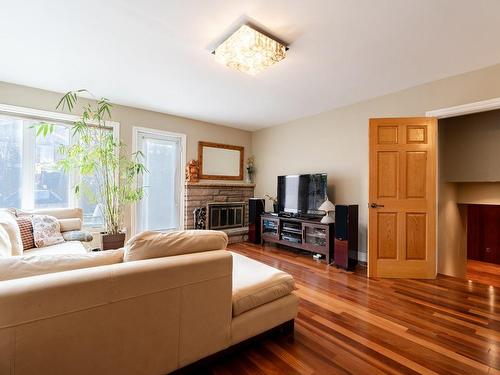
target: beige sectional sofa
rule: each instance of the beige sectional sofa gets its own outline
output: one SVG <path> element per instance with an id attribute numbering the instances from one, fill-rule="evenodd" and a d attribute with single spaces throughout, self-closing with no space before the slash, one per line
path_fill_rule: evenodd
<path id="1" fill-rule="evenodd" d="M 100 266 L 19 278 L 0 282 L 0 374 L 163 374 L 171 372 L 294 319 L 297 312 L 298 299 L 292 292 L 295 283 L 290 275 L 248 258 L 225 250 L 227 236 L 218 232 L 195 233 L 188 231 L 164 236 L 164 244 L 150 241 L 155 236 L 150 233 L 130 240 L 116 263 Z M 156 258 L 124 261 L 130 258 L 141 258 L 140 253 L 149 254 L 148 249 L 156 249 Z M 193 254 L 185 245 L 186 241 L 195 249 Z M 203 251 L 204 240 L 209 251 Z M 196 236 L 196 245 L 190 242 Z"/>

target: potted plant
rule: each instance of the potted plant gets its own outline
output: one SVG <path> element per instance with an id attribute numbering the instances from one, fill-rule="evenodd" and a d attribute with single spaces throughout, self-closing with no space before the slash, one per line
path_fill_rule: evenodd
<path id="1" fill-rule="evenodd" d="M 61 99 L 56 108 L 67 109 L 72 112 L 78 100 L 78 94 L 86 92 L 96 100 L 82 107 L 82 114 L 72 127 L 73 138 L 78 141 L 67 146 L 60 146 L 59 151 L 62 156 L 59 165 L 67 173 L 76 172 L 80 177 L 80 182 L 74 186 L 74 190 L 77 195 L 83 193 L 89 201 L 96 204 L 104 220 L 105 231 L 102 235 L 103 250 L 123 247 L 125 238 L 123 218 L 125 207 L 140 200 L 144 194 L 144 188 L 137 185 L 137 177 L 148 171 L 140 161 L 143 156 L 140 151 L 127 156 L 125 145 L 115 138 L 113 133 L 106 125 L 106 121 L 111 120 L 111 103 L 105 98 L 97 99 L 86 90 L 78 90 L 66 93 Z M 43 122 L 37 125 L 37 136 L 41 135 L 45 136 L 53 132 L 54 125 Z M 85 176 L 94 178 L 95 183 L 93 192 L 86 183 Z"/>
<path id="2" fill-rule="evenodd" d="M 246 168 L 248 177 L 250 183 L 254 183 L 255 167 L 255 160 L 254 156 L 250 156 L 247 160 L 247 164 Z"/>

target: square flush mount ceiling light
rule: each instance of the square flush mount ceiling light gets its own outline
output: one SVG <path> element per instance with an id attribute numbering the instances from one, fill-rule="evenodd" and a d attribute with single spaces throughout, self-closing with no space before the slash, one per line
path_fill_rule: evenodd
<path id="1" fill-rule="evenodd" d="M 246 25 L 243 25 L 217 47 L 213 52 L 216 61 L 230 67 L 251 75 L 254 75 L 262 71 L 285 58 L 288 48 L 283 44 Z"/>

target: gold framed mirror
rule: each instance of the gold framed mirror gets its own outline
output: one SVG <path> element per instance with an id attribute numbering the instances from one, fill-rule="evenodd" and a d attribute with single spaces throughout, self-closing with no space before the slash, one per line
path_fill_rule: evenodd
<path id="1" fill-rule="evenodd" d="M 202 179 L 239 180 L 243 180 L 244 151 L 244 147 L 224 144 L 200 141 L 198 145 L 199 178 Z"/>

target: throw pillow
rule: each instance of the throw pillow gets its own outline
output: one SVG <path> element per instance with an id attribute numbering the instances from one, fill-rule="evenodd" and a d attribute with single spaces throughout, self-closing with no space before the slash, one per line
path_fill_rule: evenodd
<path id="1" fill-rule="evenodd" d="M 62 233 L 62 235 L 65 241 L 75 241 L 86 242 L 90 242 L 94 239 L 91 233 L 87 231 L 75 230 L 70 230 L 72 231 L 67 231 Z"/>
<path id="2" fill-rule="evenodd" d="M 226 233 L 221 231 L 207 230 L 187 230 L 183 231 L 176 231 L 164 233 L 148 231 L 137 234 L 126 243 L 124 261 L 130 261 L 155 258 L 207 251 L 225 249 L 228 242 L 228 238 Z"/>
<path id="3" fill-rule="evenodd" d="M 18 217 L 16 220 L 19 227 L 23 249 L 25 251 L 36 247 L 35 246 L 33 233 L 32 216 L 24 216 L 22 217 Z"/>
<path id="4" fill-rule="evenodd" d="M 46 215 L 33 215 L 32 220 L 33 226 L 33 230 L 35 246 L 39 248 L 48 246 L 53 245 L 64 242 L 64 239 L 61 234 L 60 229 L 60 225 L 58 219 L 52 216 Z"/>
<path id="5" fill-rule="evenodd" d="M 17 224 L 15 216 L 8 210 L 2 209 L 0 212 L 0 217 L 1 237 L 3 238 L 0 252 L 8 256 L 12 256 L 21 255 L 23 251 L 23 247 L 19 228 Z"/>

